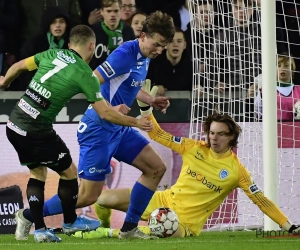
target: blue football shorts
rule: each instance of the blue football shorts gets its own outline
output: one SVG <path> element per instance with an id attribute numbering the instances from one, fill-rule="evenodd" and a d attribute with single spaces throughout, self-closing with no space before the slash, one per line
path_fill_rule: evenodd
<path id="1" fill-rule="evenodd" d="M 91 120 L 86 116 L 84 116 L 81 121 L 78 127 L 77 136 L 80 147 L 80 152 L 78 170 L 79 179 L 80 178 L 93 181 L 101 181 L 105 180 L 105 175 L 111 173 L 111 170 L 110 162 L 112 157 L 119 161 L 131 164 L 137 156 L 149 142 L 149 141 L 136 130 L 131 127 L 122 126 L 120 130 L 114 131 L 110 131 L 102 127 L 102 126 Z"/>

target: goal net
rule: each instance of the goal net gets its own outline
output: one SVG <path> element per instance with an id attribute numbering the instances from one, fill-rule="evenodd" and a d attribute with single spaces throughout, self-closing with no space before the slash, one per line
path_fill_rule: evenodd
<path id="1" fill-rule="evenodd" d="M 259 0 L 219 0 L 215 1 L 195 0 L 189 0 L 189 6 L 191 21 L 192 52 L 193 60 L 193 86 L 190 137 L 196 139 L 204 138 L 201 125 L 203 118 L 216 110 L 231 115 L 242 127 L 242 132 L 236 152 L 242 162 L 249 170 L 257 185 L 263 189 L 264 183 L 262 123 L 262 92 L 262 72 L 264 68 L 262 64 L 261 18 L 264 13 L 262 13 Z M 276 47 L 273 51 L 276 55 L 278 68 L 274 70 L 274 84 L 277 88 L 277 112 L 278 146 L 274 156 L 275 158 L 277 153 L 278 171 L 278 191 L 278 205 L 293 223 L 300 223 L 299 215 L 300 193 L 300 121 L 295 120 L 294 105 L 300 98 L 298 86 L 300 79 L 297 69 L 300 69 L 299 20 L 300 6 L 297 0 L 276 0 Z M 206 223 L 205 229 L 210 230 L 231 230 L 264 228 L 264 215 L 259 209 L 244 193 L 241 189 L 235 189 Z"/>

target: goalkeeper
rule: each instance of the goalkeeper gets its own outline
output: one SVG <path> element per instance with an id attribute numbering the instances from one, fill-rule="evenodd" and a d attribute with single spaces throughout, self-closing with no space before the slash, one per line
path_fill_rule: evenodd
<path id="1" fill-rule="evenodd" d="M 259 207 L 261 211 L 267 215 L 281 227 L 291 233 L 300 233 L 300 227 L 292 224 L 279 208 L 263 194 L 262 190 L 256 185 L 247 169 L 242 165 L 237 156 L 231 149 L 237 146 L 239 136 L 241 132 L 240 126 L 228 115 L 215 113 L 207 117 L 203 125 L 207 138 L 207 142 L 201 140 L 199 141 L 187 138 L 174 136 L 161 129 L 153 115 L 150 107 L 142 107 L 142 114 L 149 113 L 154 129 L 148 133 L 151 138 L 157 142 L 181 154 L 183 163 L 179 177 L 175 184 L 165 191 L 156 191 L 149 204 L 142 216 L 142 220 L 147 220 L 151 212 L 158 207 L 168 207 L 174 210 L 178 215 L 180 224 L 178 229 L 174 236 L 180 237 L 195 236 L 199 235 L 206 221 L 228 195 L 236 188 L 241 188 L 250 199 Z M 114 209 L 126 212 L 130 201 L 130 188 L 126 189 L 118 189 L 104 190 L 98 199 L 95 205 L 96 211 L 98 218 L 106 228 L 99 228 L 95 231 L 84 233 L 77 232 L 75 236 L 79 237 L 88 238 L 112 237 L 117 236 L 118 230 L 109 229 L 110 223 L 110 209 Z M 140 229 L 147 233 L 151 233 L 148 227 L 141 227 Z M 145 106 L 140 103 L 140 106 Z"/>

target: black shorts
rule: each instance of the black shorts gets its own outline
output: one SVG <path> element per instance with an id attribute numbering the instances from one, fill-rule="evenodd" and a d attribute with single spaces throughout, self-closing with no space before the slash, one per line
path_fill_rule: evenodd
<path id="1" fill-rule="evenodd" d="M 56 172 L 60 172 L 65 170 L 71 166 L 72 160 L 69 150 L 63 140 L 58 136 L 54 130 L 45 134 L 37 135 L 39 134 L 32 134 L 27 132 L 26 136 L 21 135 L 10 129 L 11 128 L 6 127 L 6 131 L 7 137 L 10 142 L 14 147 L 18 154 L 21 165 L 27 165 L 29 169 L 33 169 L 42 166 L 48 167 Z"/>

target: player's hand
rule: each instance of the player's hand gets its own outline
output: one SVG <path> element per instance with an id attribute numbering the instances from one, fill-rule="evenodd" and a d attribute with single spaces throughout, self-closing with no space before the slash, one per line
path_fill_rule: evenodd
<path id="1" fill-rule="evenodd" d="M 157 92 L 157 86 L 153 86 L 150 92 L 151 85 L 151 81 L 148 79 L 146 79 L 144 85 L 143 83 L 142 90 L 143 90 L 149 94 L 152 96 L 150 97 L 155 97 Z M 137 102 L 140 108 L 141 115 L 150 115 L 152 112 L 152 108 L 149 103 L 145 103 L 137 99 Z"/>
<path id="2" fill-rule="evenodd" d="M 138 121 L 138 128 L 142 130 L 147 132 L 151 132 L 153 128 L 153 124 L 152 123 L 149 119 L 149 115 L 143 115 Z"/>
<path id="3" fill-rule="evenodd" d="M 5 77 L 4 76 L 0 76 L 0 88 L 3 89 L 1 88 L 6 88 L 7 87 L 4 80 L 5 80 Z"/>
<path id="4" fill-rule="evenodd" d="M 151 103 L 150 105 L 154 108 L 158 110 L 160 110 L 165 114 L 167 109 L 170 105 L 169 99 L 171 98 L 169 97 L 165 97 L 161 96 L 159 97 L 155 97 Z"/>
<path id="5" fill-rule="evenodd" d="M 167 91 L 166 87 L 165 89 L 163 85 L 156 85 L 158 89 L 157 90 L 157 95 L 160 96 L 164 96 L 166 91 Z"/>
<path id="6" fill-rule="evenodd" d="M 124 115 L 127 115 L 131 109 L 132 108 L 130 108 L 125 104 L 122 104 L 112 107 L 113 109 Z"/>

